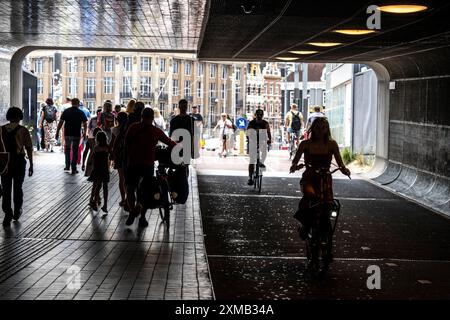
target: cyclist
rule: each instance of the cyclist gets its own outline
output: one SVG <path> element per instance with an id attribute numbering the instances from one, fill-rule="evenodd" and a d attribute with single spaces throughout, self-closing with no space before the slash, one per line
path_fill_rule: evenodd
<path id="1" fill-rule="evenodd" d="M 321 112 L 321 110 L 320 106 L 316 106 L 315 108 L 314 106 L 314 112 L 309 115 L 307 121 L 306 127 L 305 130 L 308 131 L 315 119 L 318 118 L 325 117 L 324 113 Z"/>
<path id="2" fill-rule="evenodd" d="M 342 160 L 337 143 L 331 137 L 329 123 L 325 117 L 318 117 L 313 122 L 308 132 L 310 136 L 310 140 L 305 140 L 301 142 L 292 163 L 290 172 L 294 172 L 301 157 L 304 153 L 304 157 L 306 169 L 303 174 L 300 183 L 303 196 L 299 204 L 299 210 L 295 216 L 302 224 L 300 231 L 300 235 L 304 240 L 309 230 L 308 220 L 311 212 L 308 209 L 322 198 L 329 202 L 333 202 L 332 179 L 331 174 L 327 176 L 325 183 L 327 184 L 327 194 L 320 195 L 320 176 L 316 171 L 317 169 L 330 167 L 332 158 L 334 156 L 342 173 L 349 176 L 351 172 L 345 166 Z"/>
<path id="3" fill-rule="evenodd" d="M 304 126 L 304 123 L 303 116 L 297 109 L 297 105 L 292 103 L 290 111 L 286 114 L 285 121 L 285 127 L 287 131 L 288 145 L 290 145 L 292 136 L 290 135 L 294 135 L 295 139 L 295 144 L 297 147 L 299 142 L 298 140 L 301 130 Z"/>
<path id="4" fill-rule="evenodd" d="M 257 109 L 255 112 L 255 119 L 249 122 L 247 129 L 251 129 L 256 130 L 265 129 L 267 133 L 267 142 L 269 146 L 271 143 L 271 134 L 270 127 L 269 123 L 265 120 L 263 120 L 264 112 L 262 109 Z M 253 176 L 253 172 L 254 172 L 257 155 L 250 151 L 250 162 L 248 167 L 249 175 L 248 185 L 254 185 Z M 260 153 L 261 151 L 260 166 L 261 168 L 265 168 L 264 162 L 267 156 L 267 148 L 261 147 L 259 149 Z M 254 137 L 256 140 L 256 135 Z M 260 131 L 256 131 L 257 133 Z"/>

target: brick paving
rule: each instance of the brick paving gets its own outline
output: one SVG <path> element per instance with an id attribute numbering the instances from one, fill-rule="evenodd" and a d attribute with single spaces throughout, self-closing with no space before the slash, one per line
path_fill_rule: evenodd
<path id="1" fill-rule="evenodd" d="M 176 205 L 172 212 L 169 230 L 162 224 L 157 210 L 149 210 L 146 215 L 150 225 L 146 228 L 138 228 L 137 221 L 130 227 L 124 226 L 128 214 L 119 207 L 120 195 L 118 188 L 118 177 L 114 170 L 109 187 L 109 213 L 91 211 L 87 205 L 92 186 L 81 173 L 73 176 L 63 171 L 64 161 L 61 152 L 51 154 L 37 153 L 35 159 L 35 175 L 25 180 L 23 214 L 19 222 L 13 222 L 10 229 L 0 229 L 0 299 L 81 299 L 150 299 L 155 300 L 194 299 L 213 299 L 214 295 L 205 250 L 195 170 L 190 170 L 190 197 L 185 205 Z"/>

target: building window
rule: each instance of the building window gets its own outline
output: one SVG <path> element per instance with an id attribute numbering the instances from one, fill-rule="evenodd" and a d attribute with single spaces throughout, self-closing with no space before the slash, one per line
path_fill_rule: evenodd
<path id="1" fill-rule="evenodd" d="M 164 93 L 165 82 L 166 82 L 165 80 L 167 79 L 164 78 L 159 78 L 159 91 L 162 93 Z"/>
<path id="2" fill-rule="evenodd" d="M 178 80 L 177 79 L 173 79 L 173 82 L 172 87 L 173 91 L 172 92 L 173 96 L 178 96 L 179 94 Z"/>
<path id="3" fill-rule="evenodd" d="M 225 84 L 221 84 L 221 99 L 225 99 L 225 94 L 226 86 Z"/>
<path id="4" fill-rule="evenodd" d="M 77 79 L 72 77 L 73 78 L 68 78 L 68 94 L 73 97 L 77 95 Z"/>
<path id="5" fill-rule="evenodd" d="M 179 61 L 178 59 L 174 59 L 173 62 L 173 72 L 174 74 L 178 74 L 179 70 Z"/>
<path id="6" fill-rule="evenodd" d="M 221 68 L 221 72 L 222 70 L 221 75 L 222 79 L 223 79 L 225 80 L 227 76 L 227 73 L 226 66 L 223 65 Z"/>
<path id="7" fill-rule="evenodd" d="M 128 76 L 127 77 L 123 77 L 122 88 L 122 92 L 125 93 L 130 93 L 132 92 L 131 88 L 132 82 L 132 78 Z"/>
<path id="8" fill-rule="evenodd" d="M 186 80 L 185 83 L 185 89 L 184 87 L 185 93 L 185 97 L 191 96 L 191 81 Z"/>
<path id="9" fill-rule="evenodd" d="M 86 93 L 90 94 L 94 94 L 95 92 L 95 79 L 93 78 L 87 78 L 86 81 Z"/>
<path id="10" fill-rule="evenodd" d="M 151 71 L 151 58 L 149 57 L 141 57 L 140 60 L 140 70 L 143 72 L 147 72 Z"/>
<path id="11" fill-rule="evenodd" d="M 86 61 L 86 72 L 90 73 L 94 73 L 95 71 L 95 58 L 87 58 Z"/>
<path id="12" fill-rule="evenodd" d="M 43 71 L 43 60 L 41 59 L 36 59 L 34 65 L 35 63 L 35 73 L 37 74 L 41 74 Z"/>
<path id="13" fill-rule="evenodd" d="M 164 58 L 160 58 L 159 72 L 166 72 L 166 59 Z"/>
<path id="14" fill-rule="evenodd" d="M 270 91 L 270 92 L 271 97 L 274 93 L 274 85 L 272 84 L 269 85 Z"/>
<path id="15" fill-rule="evenodd" d="M 73 58 L 66 61 L 68 61 L 68 72 L 71 73 L 76 73 L 77 71 L 77 59 Z"/>
<path id="16" fill-rule="evenodd" d="M 197 66 L 197 76 L 202 76 L 203 74 L 203 63 L 198 63 Z"/>
<path id="17" fill-rule="evenodd" d="M 214 83 L 210 83 L 210 90 L 209 95 L 210 99 L 215 98 L 216 84 Z"/>
<path id="18" fill-rule="evenodd" d="M 41 78 L 39 78 L 37 82 L 37 94 L 43 94 L 43 79 Z"/>
<path id="19" fill-rule="evenodd" d="M 112 94 L 113 90 L 113 78 L 111 77 L 104 77 L 104 93 L 107 94 Z"/>
<path id="20" fill-rule="evenodd" d="M 197 97 L 200 98 L 202 97 L 202 83 L 203 82 L 199 81 L 197 83 Z"/>
<path id="21" fill-rule="evenodd" d="M 215 78 L 216 76 L 216 66 L 215 64 L 211 64 L 210 67 L 210 78 Z"/>
<path id="22" fill-rule="evenodd" d="M 191 75 L 191 62 L 185 62 L 185 75 Z"/>
<path id="23" fill-rule="evenodd" d="M 159 109 L 162 116 L 164 117 L 165 113 L 165 102 L 160 102 L 159 105 Z"/>
<path id="24" fill-rule="evenodd" d="M 113 72 L 113 57 L 106 57 L 104 61 L 105 65 L 104 63 L 104 72 Z"/>
<path id="25" fill-rule="evenodd" d="M 141 95 L 146 97 L 150 97 L 151 89 L 151 77 L 141 77 L 140 86 L 140 91 Z"/>
<path id="26" fill-rule="evenodd" d="M 236 80 L 240 80 L 241 78 L 241 68 L 236 68 L 235 73 Z"/>
<path id="27" fill-rule="evenodd" d="M 87 101 L 87 105 L 86 106 L 88 110 L 89 110 L 92 114 L 93 110 L 95 110 L 94 103 L 96 102 L 92 101 Z"/>
<path id="28" fill-rule="evenodd" d="M 132 71 L 132 58 L 130 57 L 123 57 L 123 70 L 126 71 Z"/>

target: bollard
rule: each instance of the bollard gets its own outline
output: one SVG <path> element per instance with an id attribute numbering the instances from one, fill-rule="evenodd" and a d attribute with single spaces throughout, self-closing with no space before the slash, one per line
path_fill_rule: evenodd
<path id="1" fill-rule="evenodd" d="M 244 155 L 244 148 L 245 134 L 244 130 L 240 130 L 240 140 L 239 153 L 240 155 Z"/>

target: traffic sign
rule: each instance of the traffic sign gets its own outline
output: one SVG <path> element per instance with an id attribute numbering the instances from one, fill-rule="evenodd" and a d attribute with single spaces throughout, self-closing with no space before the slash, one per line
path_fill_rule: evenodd
<path id="1" fill-rule="evenodd" d="M 248 120 L 242 117 L 237 119 L 236 126 L 240 129 L 244 129 L 246 128 L 248 124 Z"/>

